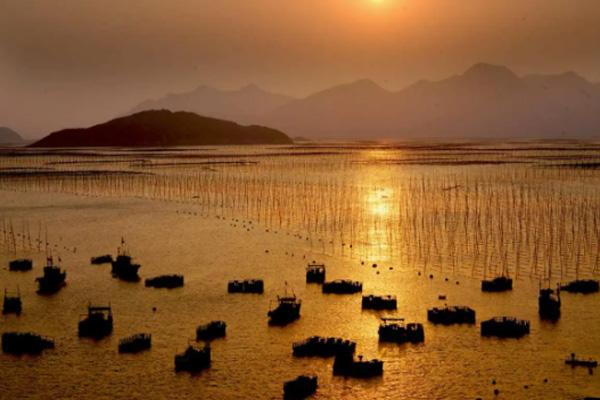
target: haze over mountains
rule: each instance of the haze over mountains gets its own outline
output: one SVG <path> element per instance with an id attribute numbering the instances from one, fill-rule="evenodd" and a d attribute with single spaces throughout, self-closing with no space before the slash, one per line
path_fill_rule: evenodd
<path id="1" fill-rule="evenodd" d="M 0 127 L 0 145 L 15 145 L 22 144 L 24 141 L 22 137 L 15 131 L 7 127 Z"/>
<path id="2" fill-rule="evenodd" d="M 362 80 L 328 89 L 300 99 L 271 94 L 252 85 L 234 92 L 202 87 L 192 92 L 167 96 L 161 99 L 140 104 L 134 109 L 157 108 L 192 111 L 204 115 L 233 120 L 242 123 L 255 123 L 278 129 L 291 136 L 302 136 L 315 139 L 340 138 L 372 139 L 457 138 L 587 138 L 600 136 L 600 84 L 591 83 L 573 72 L 554 75 L 530 75 L 519 77 L 506 67 L 480 63 L 474 65 L 463 73 L 440 81 L 421 81 L 399 91 L 389 91 L 368 80 Z"/>

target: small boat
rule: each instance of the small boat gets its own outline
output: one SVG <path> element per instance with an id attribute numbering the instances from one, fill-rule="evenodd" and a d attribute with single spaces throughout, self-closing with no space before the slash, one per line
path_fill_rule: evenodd
<path id="1" fill-rule="evenodd" d="M 383 373 L 383 361 L 378 359 L 368 360 L 363 360 L 363 356 L 359 355 L 357 360 L 355 360 L 353 354 L 347 353 L 340 353 L 335 356 L 333 367 L 333 375 L 340 375 L 349 377 L 366 378 L 377 376 L 381 376 Z"/>
<path id="2" fill-rule="evenodd" d="M 147 287 L 162 288 L 166 288 L 170 289 L 184 286 L 184 277 L 181 275 L 162 275 L 153 278 L 149 278 L 145 280 L 145 286 Z"/>
<path id="3" fill-rule="evenodd" d="M 228 293 L 247 293 L 262 294 L 264 291 L 264 283 L 262 279 L 248 279 L 246 280 L 234 280 L 228 282 Z"/>
<path id="4" fill-rule="evenodd" d="M 497 317 L 481 322 L 481 336 L 493 336 L 505 338 L 519 338 L 530 333 L 530 325 L 529 321 L 506 316 L 500 316 L 502 317 Z"/>
<path id="5" fill-rule="evenodd" d="M 439 294 L 438 296 L 438 300 L 446 300 L 447 298 L 448 297 L 444 294 Z"/>
<path id="6" fill-rule="evenodd" d="M 112 255 L 106 254 L 108 255 L 104 255 L 93 257 L 91 259 L 91 264 L 97 265 L 104 264 L 109 264 L 113 262 L 113 260 Z"/>
<path id="7" fill-rule="evenodd" d="M 119 353 L 135 353 L 150 349 L 151 347 L 151 334 L 143 333 L 139 333 L 123 339 L 119 341 L 118 349 Z"/>
<path id="8" fill-rule="evenodd" d="M 599 281 L 595 280 L 582 280 L 578 279 L 570 282 L 564 285 L 561 285 L 560 288 L 561 290 L 572 293 L 579 293 L 584 294 L 595 293 L 600 290 L 600 286 Z"/>
<path id="9" fill-rule="evenodd" d="M 325 282 L 326 270 L 324 264 L 317 264 L 313 263 L 308 265 L 306 271 L 306 283 L 316 283 L 321 284 Z"/>
<path id="10" fill-rule="evenodd" d="M 331 357 L 341 352 L 347 352 L 354 354 L 356 343 L 352 341 L 341 339 L 343 338 L 313 336 L 300 342 L 296 342 L 292 344 L 293 355 L 297 357 Z"/>
<path id="11" fill-rule="evenodd" d="M 195 372 L 210 367 L 211 361 L 211 350 L 209 345 L 205 344 L 203 348 L 190 344 L 186 350 L 183 353 L 175 355 L 175 371 L 186 371 Z"/>
<path id="12" fill-rule="evenodd" d="M 557 320 L 560 316 L 561 310 L 560 287 L 555 291 L 549 288 L 544 288 L 539 291 L 538 303 L 539 305 L 539 314 L 542 319 Z"/>
<path id="13" fill-rule="evenodd" d="M 573 367 L 578 367 L 576 366 L 591 368 L 595 368 L 598 366 L 598 362 L 596 360 L 590 359 L 577 359 L 575 353 L 571 353 L 570 357 L 565 360 L 565 364 L 570 365 Z"/>
<path id="14" fill-rule="evenodd" d="M 196 340 L 208 341 L 226 336 L 226 323 L 223 321 L 213 321 L 207 324 L 198 326 L 196 332 Z"/>
<path id="15" fill-rule="evenodd" d="M 487 292 L 497 292 L 510 291 L 513 287 L 513 283 L 512 279 L 506 276 L 501 276 L 488 280 L 483 280 L 481 287 L 482 291 Z"/>
<path id="16" fill-rule="evenodd" d="M 301 302 L 302 301 L 296 298 L 295 294 L 287 295 L 287 283 L 286 286 L 286 292 L 284 296 L 277 296 L 277 306 L 274 308 L 270 308 L 267 314 L 269 318 L 269 324 L 276 325 L 285 325 L 294 321 L 300 317 Z"/>
<path id="17" fill-rule="evenodd" d="M 39 354 L 44 350 L 54 348 L 54 342 L 53 340 L 34 333 L 26 332 L 28 333 L 14 332 L 6 332 L 2 334 L 2 348 L 3 352 L 17 355 L 24 354 Z"/>
<path id="18" fill-rule="evenodd" d="M 9 271 L 16 271 L 23 272 L 31 270 L 33 267 L 33 261 L 30 259 L 17 259 L 9 262 Z"/>
<path id="19" fill-rule="evenodd" d="M 346 280 L 336 280 L 328 282 L 324 282 L 322 286 L 322 293 L 345 294 L 351 294 L 355 293 L 362 292 L 362 283 L 358 281 Z"/>
<path id="20" fill-rule="evenodd" d="M 362 309 L 383 310 L 393 310 L 397 309 L 397 301 L 396 296 L 390 295 L 374 296 L 376 295 L 368 295 L 362 297 Z"/>
<path id="21" fill-rule="evenodd" d="M 43 270 L 43 276 L 36 278 L 38 285 L 38 293 L 43 294 L 52 294 L 57 292 L 66 285 L 66 271 L 61 270 L 60 267 L 53 265 L 53 257 L 47 257 L 47 264 Z"/>
<path id="22" fill-rule="evenodd" d="M 382 322 L 379 327 L 378 332 L 380 342 L 384 342 L 407 343 L 405 342 L 418 343 L 424 341 L 424 329 L 422 324 L 418 323 L 412 323 L 404 324 L 404 318 L 382 318 Z"/>
<path id="23" fill-rule="evenodd" d="M 117 251 L 118 254 L 116 259 L 112 263 L 112 268 L 111 272 L 114 277 L 126 281 L 132 282 L 136 282 L 140 280 L 138 273 L 138 271 L 141 266 L 138 264 L 132 264 L 132 258 L 129 254 L 127 248 L 126 248 L 124 239 L 122 238 L 120 246 Z"/>
<path id="24" fill-rule="evenodd" d="M 301 375 L 294 379 L 284 383 L 284 399 L 296 400 L 303 399 L 315 393 L 317 389 L 318 385 L 318 381 L 316 376 L 309 376 Z"/>
<path id="25" fill-rule="evenodd" d="M 5 289 L 3 305 L 3 309 L 2 314 L 15 314 L 20 315 L 22 310 L 22 304 L 19 289 L 15 295 L 10 295 L 6 289 Z"/>
<path id="26" fill-rule="evenodd" d="M 429 321 L 435 324 L 442 324 L 446 325 L 455 324 L 474 324 L 476 319 L 476 314 L 474 310 L 465 306 L 447 306 L 443 308 L 439 308 L 435 307 L 428 310 L 427 315 Z"/>
<path id="27" fill-rule="evenodd" d="M 90 337 L 95 339 L 99 339 L 112 333 L 113 327 L 113 323 L 112 310 L 110 306 L 103 307 L 93 306 L 90 304 L 88 307 L 88 313 L 81 316 L 78 326 L 78 335 L 81 337 Z"/>

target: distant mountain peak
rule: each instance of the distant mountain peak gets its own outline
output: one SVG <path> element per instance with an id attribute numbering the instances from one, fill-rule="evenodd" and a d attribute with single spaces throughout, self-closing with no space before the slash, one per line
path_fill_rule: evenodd
<path id="1" fill-rule="evenodd" d="M 505 66 L 489 64 L 489 63 L 480 62 L 475 64 L 465 71 L 463 75 L 464 78 L 482 81 L 482 80 L 489 81 L 496 80 L 500 81 L 513 80 L 519 80 L 518 76 L 511 70 Z"/>

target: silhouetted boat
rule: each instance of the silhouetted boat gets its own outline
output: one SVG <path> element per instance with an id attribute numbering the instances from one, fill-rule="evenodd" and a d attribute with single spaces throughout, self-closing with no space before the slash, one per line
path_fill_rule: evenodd
<path id="1" fill-rule="evenodd" d="M 9 262 L 9 271 L 18 271 L 22 272 L 31 270 L 33 267 L 33 261 L 30 259 L 17 259 Z"/>
<path id="2" fill-rule="evenodd" d="M 226 336 L 226 323 L 223 321 L 213 321 L 207 324 L 198 326 L 196 332 L 196 339 L 198 340 L 209 341 L 218 338 Z"/>
<path id="3" fill-rule="evenodd" d="M 3 352 L 13 354 L 39 354 L 44 350 L 54 348 L 54 340 L 33 333 L 9 332 L 2 333 L 2 348 Z"/>
<path id="4" fill-rule="evenodd" d="M 390 295 L 377 296 L 373 295 L 362 296 L 362 309 L 385 310 L 393 310 L 397 309 L 397 301 L 396 296 Z"/>
<path id="5" fill-rule="evenodd" d="M 43 276 L 36 278 L 38 285 L 38 293 L 43 294 L 52 294 L 57 292 L 66 285 L 66 271 L 62 271 L 59 266 L 53 266 L 53 257 L 47 257 L 47 264 L 43 270 Z"/>
<path id="6" fill-rule="evenodd" d="M 590 359 L 585 360 L 576 358 L 576 357 L 575 353 L 571 353 L 571 356 L 565 360 L 565 364 L 570 365 L 573 367 L 579 366 L 584 367 L 591 368 L 595 368 L 598 366 L 598 362 L 596 360 Z"/>
<path id="7" fill-rule="evenodd" d="M 405 324 L 403 318 L 383 318 L 378 330 L 379 341 L 384 342 L 406 343 L 404 342 L 418 343 L 424 341 L 424 329 L 422 324 L 418 323 L 411 323 Z"/>
<path id="8" fill-rule="evenodd" d="M 269 323 L 275 325 L 285 325 L 299 318 L 300 318 L 301 301 L 293 294 L 291 296 L 287 294 L 287 283 L 286 286 L 286 291 L 284 296 L 277 296 L 277 306 L 274 308 L 270 308 L 267 314 L 269 318 Z"/>
<path id="9" fill-rule="evenodd" d="M 427 311 L 427 316 L 429 321 L 436 324 L 443 324 L 447 325 L 454 324 L 474 324 L 476 319 L 476 315 L 474 310 L 465 306 L 447 306 L 443 308 L 432 308 Z"/>
<path id="10" fill-rule="evenodd" d="M 184 352 L 175 356 L 175 367 L 176 371 L 188 371 L 192 372 L 201 370 L 210 367 L 211 361 L 211 351 L 210 347 L 207 343 L 202 348 L 190 344 Z"/>
<path id="11" fill-rule="evenodd" d="M 336 354 L 333 366 L 333 372 L 335 375 L 339 375 L 351 377 L 366 378 L 383 375 L 383 361 L 378 359 L 368 360 L 363 360 L 363 356 L 359 355 L 357 360 L 354 359 L 354 355 L 350 353 L 340 353 Z"/>
<path id="12" fill-rule="evenodd" d="M 91 303 L 88 307 L 88 313 L 81 316 L 78 326 L 78 333 L 80 337 L 89 337 L 99 339 L 112 333 L 113 327 L 113 323 L 112 310 L 110 306 L 102 307 L 92 306 Z"/>
<path id="13" fill-rule="evenodd" d="M 489 336 L 519 338 L 530 333 L 530 325 L 528 320 L 522 320 L 512 317 L 503 316 L 501 317 L 497 317 L 481 322 L 481 336 Z"/>
<path id="14" fill-rule="evenodd" d="M 99 256 L 93 257 L 91 259 L 91 264 L 97 265 L 104 264 L 108 264 L 113 262 L 113 259 L 111 255 L 103 255 Z"/>
<path id="15" fill-rule="evenodd" d="M 246 280 L 234 280 L 228 282 L 228 293 L 247 293 L 262 294 L 264 291 L 264 284 L 263 280 L 259 279 L 250 279 Z"/>
<path id="16" fill-rule="evenodd" d="M 316 376 L 307 376 L 301 375 L 294 379 L 295 380 L 288 381 L 284 383 L 284 399 L 296 400 L 303 399 L 315 393 L 317 389 L 318 385 L 318 381 Z"/>
<path id="17" fill-rule="evenodd" d="M 118 254 L 116 260 L 112 261 L 112 268 L 111 272 L 114 277 L 123 280 L 132 282 L 136 282 L 140 280 L 138 273 L 138 271 L 141 266 L 138 264 L 132 264 L 132 258 L 129 254 L 126 248 L 124 239 L 122 237 L 121 245 L 118 249 Z"/>
<path id="18" fill-rule="evenodd" d="M 314 356 L 323 357 L 331 357 L 340 352 L 347 352 L 354 354 L 356 343 L 351 341 L 340 338 L 330 337 L 327 338 L 318 336 L 312 336 L 303 341 L 293 343 L 292 348 L 294 357 L 310 357 Z"/>
<path id="19" fill-rule="evenodd" d="M 336 280 L 332 281 L 323 283 L 322 288 L 322 293 L 345 294 L 351 294 L 355 293 L 362 292 L 362 283 L 357 281 L 347 280 Z"/>
<path id="20" fill-rule="evenodd" d="M 599 283 L 597 280 L 593 280 L 589 279 L 590 280 L 576 280 L 560 286 L 561 290 L 573 293 L 580 293 L 585 294 L 594 293 L 599 291 Z"/>
<path id="21" fill-rule="evenodd" d="M 557 320 L 560 316 L 561 310 L 560 289 L 555 290 L 548 288 L 544 288 L 539 291 L 538 303 L 539 307 L 539 314 L 542 319 Z"/>
<path id="22" fill-rule="evenodd" d="M 324 264 L 316 264 L 308 264 L 306 271 L 306 283 L 316 283 L 320 284 L 325 282 L 326 270 Z"/>
<path id="23" fill-rule="evenodd" d="M 123 339 L 119 341 L 118 349 L 119 353 L 135 353 L 150 349 L 151 347 L 151 334 L 143 333 L 139 333 Z"/>
<path id="24" fill-rule="evenodd" d="M 15 314 L 20 315 L 22 308 L 22 303 L 19 291 L 14 295 L 10 295 L 6 289 L 5 289 L 3 305 L 3 314 Z"/>
<path id="25" fill-rule="evenodd" d="M 175 288 L 184 286 L 184 277 L 181 275 L 163 275 L 152 278 L 145 279 L 145 287 L 164 288 Z"/>
<path id="26" fill-rule="evenodd" d="M 512 279 L 505 276 L 501 276 L 490 280 L 483 280 L 481 287 L 482 291 L 487 292 L 497 292 L 508 291 L 512 290 L 513 283 Z"/>

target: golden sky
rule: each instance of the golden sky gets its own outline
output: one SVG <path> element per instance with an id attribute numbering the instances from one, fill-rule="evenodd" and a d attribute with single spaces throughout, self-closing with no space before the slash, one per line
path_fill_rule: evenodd
<path id="1" fill-rule="evenodd" d="M 594 81 L 600 81 L 600 1 L 592 0 L 178 0 L 60 0 L 0 0 L 0 125 L 13 125 L 35 135 L 44 128 L 28 121 L 34 113 L 62 113 L 78 105 L 80 111 L 72 125 L 124 112 L 139 101 L 169 92 L 185 91 L 202 84 L 231 89 L 252 82 L 269 90 L 295 95 L 303 95 L 332 85 L 369 77 L 388 89 L 398 89 L 418 79 L 438 79 L 461 72 L 474 63 L 481 61 L 506 65 L 521 74 L 535 72 L 550 73 L 574 70 Z M 54 129 L 59 122 L 53 120 L 48 129 Z"/>

